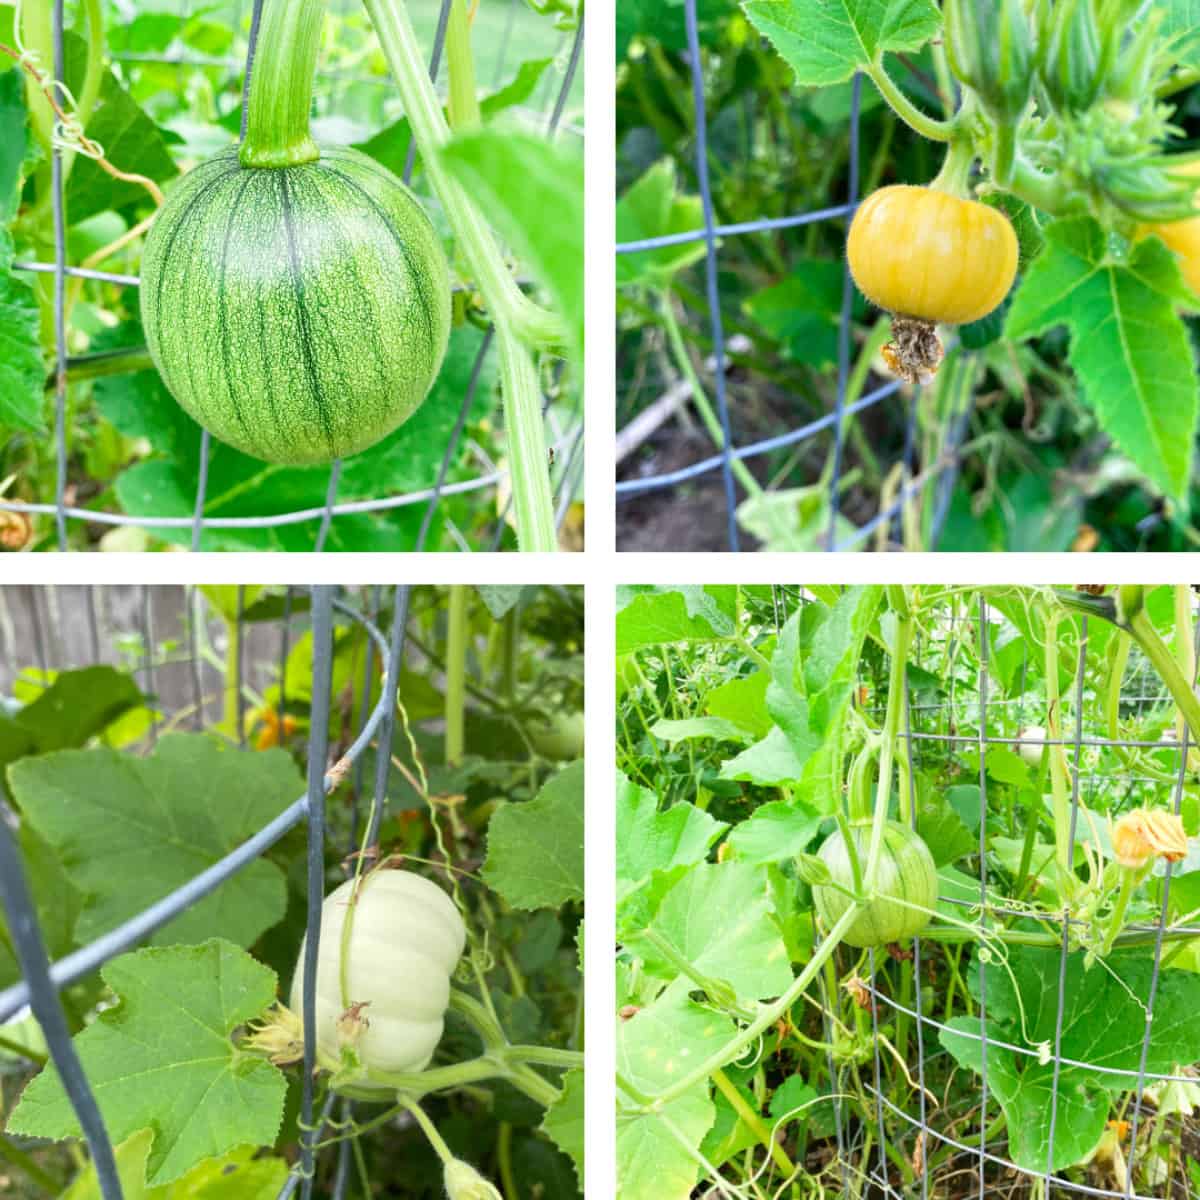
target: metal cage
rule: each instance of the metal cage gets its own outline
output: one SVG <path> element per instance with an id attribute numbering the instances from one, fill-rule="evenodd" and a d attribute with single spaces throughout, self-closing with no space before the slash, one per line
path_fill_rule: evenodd
<path id="1" fill-rule="evenodd" d="M 704 278 L 712 345 L 714 392 L 723 438 L 721 450 L 679 470 L 619 480 L 614 484 L 618 504 L 644 494 L 675 487 L 719 471 L 723 482 L 728 549 L 740 550 L 732 463 L 829 436 L 832 465 L 828 485 L 831 520 L 820 542 L 824 552 L 861 550 L 876 531 L 899 521 L 911 497 L 936 484 L 931 542 L 935 548 L 947 514 L 970 409 L 956 415 L 939 461 L 914 478 L 918 399 L 915 395 L 906 405 L 902 484 L 894 502 L 885 505 L 850 537 L 838 540 L 836 527 L 843 476 L 842 470 L 846 422 L 900 392 L 900 381 L 887 382 L 847 405 L 846 392 L 849 373 L 851 308 L 854 286 L 847 264 L 844 268 L 838 339 L 836 400 L 832 411 L 791 430 L 741 446 L 734 446 L 726 394 L 727 344 L 721 313 L 717 239 L 752 235 L 769 230 L 796 228 L 816 222 L 843 219 L 847 226 L 859 203 L 859 124 L 862 76 L 854 75 L 849 123 L 850 131 L 847 198 L 843 205 L 785 217 L 726 225 L 716 224 L 709 176 L 704 65 L 698 37 L 697 0 L 683 0 L 695 127 L 695 166 L 704 218 L 703 229 L 617 244 L 616 254 L 629 254 L 698 241 L 705 245 Z"/>
<path id="2" fill-rule="evenodd" d="M 326 797 L 345 777 L 351 780 L 352 828 L 358 829 L 361 805 L 372 797 L 366 844 L 375 844 L 385 805 L 390 755 L 376 753 L 373 780 L 364 779 L 368 746 L 391 747 L 410 599 L 408 586 L 366 589 L 361 604 L 339 596 L 332 585 L 288 590 L 277 630 L 244 626 L 269 661 L 272 631 L 278 639 L 282 711 L 285 664 L 298 624 L 294 597 L 308 592 L 313 652 L 311 713 L 306 792 L 262 829 L 208 869 L 123 924 L 52 964 L 48 958 L 6 806 L 0 801 L 0 895 L 24 979 L 0 992 L 0 1023 L 29 1006 L 44 1032 L 49 1052 L 84 1131 L 104 1200 L 120 1200 L 122 1194 L 109 1135 L 69 1034 L 59 992 L 137 944 L 235 875 L 302 822 L 307 832 L 307 945 L 318 939 L 325 889 Z M 191 591 L 180 614 L 181 588 L 65 588 L 20 587 L 0 590 L 0 636 L 9 662 L 15 638 L 32 647 L 34 660 L 43 673 L 71 663 L 113 661 L 114 652 L 103 636 L 118 628 L 132 638 L 129 655 L 148 693 L 169 689 L 174 701 L 189 712 L 192 728 L 202 731 L 211 725 L 202 679 L 205 667 L 198 649 L 198 626 L 205 620 L 199 592 Z M 329 724 L 335 614 L 367 634 L 362 720 L 353 741 L 335 763 L 330 765 Z M 314 1148 L 336 1099 L 332 1090 L 321 1113 L 313 1113 L 313 1075 L 315 1036 L 315 969 L 304 978 L 306 1027 L 301 1118 L 301 1159 L 278 1196 L 283 1200 L 297 1190 L 306 1198 L 313 1194 Z M 349 1178 L 349 1141 L 341 1142 L 333 1196 L 343 1197 Z M 241 698 L 248 657 L 240 634 L 236 675 L 239 732 L 245 728 Z M 178 622 L 173 651 L 156 659 L 154 650 L 173 611 Z M 367 711 L 376 662 L 384 680 L 378 702 Z M 377 617 L 391 607 L 391 630 L 380 629 Z M 239 587 L 238 626 L 242 629 L 242 593 Z M 0 686 L 11 687 L 14 681 L 0 673 Z M 152 744 L 158 735 L 157 724 L 147 732 Z"/>
<path id="3" fill-rule="evenodd" d="M 496 492 L 498 515 L 494 531 L 475 549 L 499 550 L 512 498 L 501 500 L 508 469 L 492 466 L 474 478 L 447 482 L 447 477 L 463 446 L 463 434 L 482 368 L 492 343 L 491 326 L 480 345 L 454 428 L 431 487 L 409 493 L 337 502 L 342 460 L 332 462 L 323 506 L 258 516 L 206 517 L 210 434 L 201 430 L 198 480 L 191 517 L 134 515 L 84 507 L 67 501 L 66 368 L 87 360 L 68 356 L 65 308 L 66 280 L 73 277 L 99 280 L 125 287 L 138 287 L 137 276 L 68 266 L 67 259 L 61 152 L 56 146 L 53 159 L 54 262 L 16 262 L 13 269 L 54 274 L 56 488 L 54 505 L 0 500 L 0 511 L 54 517 L 58 550 L 68 550 L 68 522 L 86 522 L 104 526 L 190 530 L 190 549 L 202 550 L 205 530 L 265 529 L 308 524 L 313 527 L 312 551 L 324 551 L 333 522 L 339 517 L 388 512 L 417 504 L 425 508 L 413 550 L 424 550 L 435 513 L 444 497 L 491 490 Z M 583 416 L 580 408 L 566 427 L 548 430 L 555 458 L 554 475 L 555 516 L 560 527 L 583 476 Z M 549 136 L 558 131 L 582 56 L 583 16 L 573 32 L 563 35 L 564 70 L 557 89 L 542 88 L 539 117 Z M 263 0 L 254 0 L 245 60 L 183 56 L 159 57 L 118 49 L 113 58 L 128 63 L 160 62 L 221 67 L 248 80 L 253 64 L 253 47 Z M 438 80 L 450 1 L 442 0 L 429 62 L 431 78 Z M 64 0 L 54 0 L 54 77 L 63 78 Z M 511 0 L 497 70 L 504 69 L 522 0 Z M 388 90 L 389 75 L 355 75 L 355 81 Z M 409 149 L 404 176 L 405 184 L 410 180 L 416 157 L 415 142 Z M 193 0 L 180 0 L 180 26 L 193 14 Z M 236 0 L 235 30 L 242 28 L 246 0 Z M 344 75 L 319 73 L 318 78 L 345 85 Z M 341 0 L 341 9 L 358 8 L 351 0 Z M 544 393 L 543 414 L 551 399 Z"/>

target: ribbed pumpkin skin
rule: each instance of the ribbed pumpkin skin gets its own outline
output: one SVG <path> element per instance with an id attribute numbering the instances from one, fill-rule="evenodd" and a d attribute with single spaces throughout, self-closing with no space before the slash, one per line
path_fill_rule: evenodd
<path id="1" fill-rule="evenodd" d="M 363 1014 L 369 1023 L 357 1046 L 365 1066 L 393 1072 L 419 1072 L 427 1066 L 441 1037 L 449 996 L 449 981 L 465 945 L 465 928 L 455 905 L 437 885 L 419 875 L 399 870 L 380 870 L 367 877 L 361 888 L 351 931 L 348 978 L 351 1003 L 369 1002 Z M 354 883 L 349 879 L 327 896 L 323 904 L 316 988 L 316 1023 L 318 1044 L 322 1052 L 338 1058 L 337 1020 L 343 1010 L 340 981 L 341 935 Z M 291 988 L 290 1007 L 302 1015 L 302 984 L 306 947 L 302 945 Z"/>
<path id="2" fill-rule="evenodd" d="M 916 832 L 899 822 L 888 820 L 884 826 L 876 885 L 877 898 L 864 909 L 842 938 L 846 943 L 859 948 L 876 947 L 910 938 L 924 929 L 931 919 L 929 915 L 891 902 L 889 897 L 898 897 L 929 910 L 935 909 L 938 891 L 936 866 L 928 848 Z M 839 884 L 853 890 L 853 874 L 841 830 L 834 832 L 821 846 L 819 856 Z M 813 890 L 816 910 L 827 928 L 831 927 L 851 905 L 850 898 L 831 888 L 817 885 Z M 869 822 L 852 824 L 851 829 L 861 868 L 865 872 L 872 826 Z"/>
<path id="3" fill-rule="evenodd" d="M 1005 299 L 1015 279 L 1019 255 L 1018 241 L 1010 223 L 1002 213 L 978 202 L 962 199 L 931 188 L 895 184 L 872 193 L 855 212 L 847 242 L 847 254 L 854 281 L 869 300 L 889 312 L 937 323 L 965 324 L 985 317 Z"/>
<path id="4" fill-rule="evenodd" d="M 171 393 L 184 409 L 215 436 L 251 456 L 284 465 L 321 463 L 368 448 L 404 422 L 419 406 L 440 369 L 451 326 L 450 270 L 432 224 L 413 194 L 383 167 L 353 149 L 323 148 L 318 162 L 280 169 L 243 169 L 234 146 L 196 167 L 173 189 L 150 230 L 142 259 L 141 316 L 150 352 Z"/>

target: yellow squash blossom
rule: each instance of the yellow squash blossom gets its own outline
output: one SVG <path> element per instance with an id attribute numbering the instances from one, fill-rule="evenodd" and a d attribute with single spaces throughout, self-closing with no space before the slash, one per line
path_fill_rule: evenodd
<path id="1" fill-rule="evenodd" d="M 1160 857 L 1170 862 L 1178 862 L 1188 854 L 1188 840 L 1179 816 L 1163 810 L 1137 809 L 1122 816 L 1117 822 L 1112 832 L 1112 842 L 1117 861 L 1123 866 L 1134 869 L 1141 868 L 1154 857 Z"/>

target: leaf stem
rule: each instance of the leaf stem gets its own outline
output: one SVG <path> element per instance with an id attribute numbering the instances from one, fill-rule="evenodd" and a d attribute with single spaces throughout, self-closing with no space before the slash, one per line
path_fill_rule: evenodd
<path id="1" fill-rule="evenodd" d="M 516 285 L 495 240 L 468 195 L 443 167 L 438 151 L 450 140 L 450 130 L 421 54 L 404 0 L 363 0 L 397 85 L 413 136 L 421 152 L 426 172 L 458 239 L 458 246 L 496 323 L 532 345 L 562 344 L 566 334 L 557 316 L 531 302 Z"/>
<path id="2" fill-rule="evenodd" d="M 864 70 L 874 83 L 885 100 L 902 120 L 918 133 L 931 141 L 946 142 L 951 138 L 952 123 L 928 116 L 914 105 L 887 73 L 881 57 Z"/>

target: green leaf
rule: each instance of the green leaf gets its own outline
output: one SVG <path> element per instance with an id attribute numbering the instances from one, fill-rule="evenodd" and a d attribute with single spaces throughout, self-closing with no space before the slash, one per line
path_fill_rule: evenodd
<path id="1" fill-rule="evenodd" d="M 674 720 L 664 718 L 657 721 L 650 727 L 650 733 L 661 740 L 672 744 L 684 740 L 709 738 L 720 740 L 743 742 L 749 740 L 747 732 L 732 722 L 715 717 L 694 717 L 685 719 Z"/>
<path id="2" fill-rule="evenodd" d="M 958 814 L 941 792 L 936 792 L 920 801 L 917 816 L 917 831 L 928 847 L 938 867 L 955 862 L 967 855 L 978 850 L 977 840 L 967 828 Z"/>
<path id="3" fill-rule="evenodd" d="M 727 827 L 693 804 L 687 803 L 676 804 L 660 814 L 656 795 L 648 790 L 637 786 L 618 771 L 616 805 L 616 868 L 618 901 L 655 872 L 679 866 L 689 866 L 704 861 L 709 849 Z"/>
<path id="4" fill-rule="evenodd" d="M 121 1003 L 100 1013 L 95 1022 L 73 1039 L 110 1134 L 117 1142 L 144 1128 L 153 1128 L 154 1136 L 147 1163 L 147 1181 L 155 1186 L 178 1178 L 205 1158 L 224 1154 L 241 1145 L 272 1145 L 280 1127 L 286 1083 L 281 1073 L 265 1060 L 237 1051 L 230 1036 L 234 1029 L 261 1015 L 276 998 L 276 975 L 243 951 L 220 938 L 199 945 L 146 949 L 111 960 L 100 972 Z M 49 1066 L 27 1086 L 8 1124 L 11 1132 L 55 1139 L 82 1136 L 78 1121 L 55 1069 Z"/>
<path id="5" fill-rule="evenodd" d="M 1009 312 L 1005 335 L 1018 341 L 1065 323 L 1072 333 L 1069 360 L 1082 384 L 1083 394 L 1103 429 L 1156 488 L 1186 507 L 1198 413 L 1197 387 L 1191 347 L 1177 307 L 1188 299 L 1176 259 L 1157 237 L 1137 243 L 1124 263 L 1109 255 L 1107 235 L 1092 218 L 1081 217 L 1055 221 L 1046 228 L 1046 248 L 1026 272 Z"/>
<path id="6" fill-rule="evenodd" d="M 93 666 L 58 673 L 49 686 L 11 718 L 12 724 L 28 736 L 29 753 L 41 753 L 73 747 L 80 747 L 124 714 L 142 704 L 144 697 L 129 674 L 108 666 Z M 9 761 L 0 752 L 0 764 Z"/>
<path id="7" fill-rule="evenodd" d="M 524 590 L 523 585 L 476 584 L 476 590 L 494 620 L 499 621 L 511 611 L 519 601 Z"/>
<path id="8" fill-rule="evenodd" d="M 24 821 L 18 832 L 18 845 L 44 945 L 52 962 L 64 956 L 77 946 L 74 930 L 81 908 L 82 899 L 72 879 L 52 850 Z M 6 987 L 21 980 L 23 972 L 12 949 L 6 914 L 0 911 L 0 987 Z"/>
<path id="9" fill-rule="evenodd" d="M 265 585 L 206 585 L 200 584 L 199 589 L 212 607 L 224 620 L 227 624 L 232 624 L 238 620 L 240 595 L 242 620 L 246 619 L 246 613 L 263 594 L 266 590 Z"/>
<path id="10" fill-rule="evenodd" d="M 616 49 L 618 62 L 626 57 L 630 43 L 636 38 L 641 42 L 658 41 L 664 48 L 677 52 L 687 51 L 686 28 L 683 3 L 679 0 L 623 0 L 616 8 Z M 737 10 L 736 0 L 696 0 L 697 39 L 702 47 L 721 47 L 727 40 L 730 14 Z"/>
<path id="11" fill-rule="evenodd" d="M 842 82 L 873 63 L 885 51 L 916 51 L 940 31 L 940 11 L 928 0 L 748 0 L 742 5 L 753 26 L 769 39 L 783 59 L 792 67 L 799 86 L 820 86 Z"/>
<path id="12" fill-rule="evenodd" d="M 98 99 L 87 125 L 87 135 L 103 146 L 107 160 L 126 174 L 140 174 L 162 184 L 179 173 L 158 127 L 119 84 L 112 72 L 106 69 L 103 73 Z M 113 177 L 88 156 L 76 155 L 67 183 L 65 198 L 71 223 L 75 224 L 97 213 L 137 202 L 152 206 L 150 196 L 140 183 Z M 83 38 L 68 32 L 65 41 L 65 75 L 78 96 L 87 60 L 87 45 Z"/>
<path id="13" fill-rule="evenodd" d="M 142 760 L 105 748 L 63 751 L 18 761 L 9 768 L 10 789 L 25 819 L 54 849 L 86 899 L 75 935 L 84 942 L 121 924 L 219 860 L 302 795 L 305 782 L 288 754 L 282 751 L 238 751 L 207 735 L 174 733 L 162 737 L 150 756 Z M 271 862 L 259 858 L 154 935 L 156 944 L 201 939 L 216 928 L 237 944 L 248 945 L 284 916 L 286 888 L 282 871 Z"/>
<path id="14" fill-rule="evenodd" d="M 584 1165 L 584 1073 L 582 1069 L 574 1069 L 567 1072 L 562 1078 L 562 1094 L 547 1110 L 540 1128 L 571 1160 L 575 1168 L 578 1185 L 582 1190 Z"/>
<path id="15" fill-rule="evenodd" d="M 776 786 L 782 784 L 798 782 L 804 775 L 804 762 L 795 750 L 783 729 L 776 725 L 767 736 L 723 764 L 720 773 L 720 779 L 748 781 L 763 786 Z"/>
<path id="16" fill-rule="evenodd" d="M 679 1096 L 650 1113 L 622 1110 L 618 1093 L 616 1194 L 624 1200 L 688 1200 L 700 1174 L 695 1154 L 716 1117 L 707 1079 L 701 1079 Z M 731 1039 L 735 1031 L 730 1019 L 690 1002 L 685 986 L 669 987 L 652 1005 L 617 1023 L 616 1056 L 618 1073 L 644 1094 L 653 1095 L 671 1085 L 688 1067 L 702 1062 Z"/>
<path id="17" fill-rule="evenodd" d="M 822 549 L 829 532 L 831 509 L 830 488 L 821 482 L 806 486 L 766 491 L 746 497 L 737 507 L 737 519 L 740 526 L 762 543 L 760 549 L 765 552 L 786 553 L 802 553 Z M 835 520 L 834 537 L 836 543 L 848 542 L 856 532 L 855 525 L 838 512 Z"/>
<path id="18" fill-rule="evenodd" d="M 710 691 L 705 698 L 705 707 L 712 716 L 732 723 L 759 738 L 766 736 L 774 724 L 766 707 L 766 692 L 770 677 L 766 671 L 760 670 L 750 675 L 731 679 Z"/>
<path id="19" fill-rule="evenodd" d="M 705 1159 L 715 1167 L 720 1167 L 736 1155 L 752 1146 L 758 1145 L 758 1134 L 742 1120 L 740 1112 L 734 1108 L 723 1092 L 717 1091 L 713 1096 L 715 1111 L 714 1123 L 702 1142 L 700 1150 Z M 748 1085 L 730 1080 L 731 1084 L 751 1111 L 757 1111 L 759 1106 Z"/>
<path id="20" fill-rule="evenodd" d="M 7 791 L 6 767 L 20 758 L 70 747 L 81 747 L 93 737 L 108 731 L 122 719 L 140 711 L 143 698 L 130 676 L 111 667 L 96 666 L 74 671 L 59 672 L 30 686 L 20 680 L 13 686 L 18 700 L 24 700 L 23 707 L 10 716 L 0 710 L 0 794 Z M 27 686 L 30 696 L 24 695 Z"/>
<path id="21" fill-rule="evenodd" d="M 516 74 L 509 82 L 480 101 L 480 113 L 486 122 L 504 111 L 526 104 L 534 94 L 546 70 L 554 62 L 553 58 L 529 59 L 520 64 Z"/>
<path id="22" fill-rule="evenodd" d="M 506 84 L 480 101 L 480 112 L 484 120 L 490 120 L 504 111 L 525 104 L 536 90 L 546 69 L 553 63 L 554 59 L 533 59 L 520 64 L 515 76 Z M 411 140 L 411 128 L 407 117 L 400 117 L 365 141 L 352 144 L 352 148 L 362 151 L 402 179 L 407 164 Z M 422 169 L 419 155 L 414 161 L 414 175 Z"/>
<path id="23" fill-rule="evenodd" d="M 489 128 L 456 136 L 441 151 L 442 162 L 479 205 L 553 299 L 554 306 L 566 323 L 572 360 L 582 366 L 584 302 L 583 271 L 583 157 L 545 139 L 509 129 Z"/>
<path id="24" fill-rule="evenodd" d="M 637 587 L 618 588 L 616 654 L 621 655 L 642 647 L 679 642 L 701 642 L 733 638 L 737 632 L 737 588 L 729 585 L 712 586 L 683 585 L 675 588 Z"/>
<path id="25" fill-rule="evenodd" d="M 19 188 L 27 144 L 26 116 L 22 71 L 11 68 L 0 71 L 0 227 L 9 225 L 16 215 L 19 199 Z M 0 262 L 0 267 L 6 270 L 10 260 L 4 257 Z"/>
<path id="26" fill-rule="evenodd" d="M 816 368 L 825 368 L 836 364 L 843 285 L 844 263 L 833 259 L 803 259 L 793 262 L 791 275 L 751 295 L 745 302 L 746 311 L 772 338 L 781 343 L 788 357 Z"/>
<path id="27" fill-rule="evenodd" d="M 582 900 L 584 892 L 584 771 L 582 761 L 576 761 L 550 778 L 531 801 L 501 804 L 489 821 L 487 858 L 481 873 L 484 880 L 514 908 L 557 907 L 571 900 Z"/>
<path id="28" fill-rule="evenodd" d="M 758 867 L 742 862 L 702 863 L 685 872 L 665 893 L 648 929 L 675 949 L 679 957 L 691 963 L 700 974 L 729 983 L 740 998 L 755 1000 L 779 995 L 792 980 L 789 956 L 779 929 L 772 916 L 773 907 L 768 879 Z M 678 978 L 678 969 L 642 932 L 630 931 L 623 939 L 626 950 L 641 957 L 647 973 L 669 981 Z"/>
<path id="29" fill-rule="evenodd" d="M 680 195 L 676 190 L 675 167 L 672 160 L 664 159 L 653 166 L 618 199 L 616 210 L 616 239 L 618 243 L 634 242 L 699 230 L 703 228 L 703 210 L 700 197 Z M 618 254 L 616 260 L 616 277 L 618 286 L 640 286 L 661 289 L 669 286 L 676 273 L 704 257 L 706 250 L 702 238 L 649 250 Z"/>
<path id="30" fill-rule="evenodd" d="M 737 825 L 728 840 L 736 851 L 738 860 L 754 864 L 760 864 L 788 859 L 807 849 L 819 830 L 823 817 L 803 803 L 781 800 L 759 805 L 750 817 Z"/>
<path id="31" fill-rule="evenodd" d="M 11 261 L 10 244 L 7 233 L 0 229 L 0 426 L 31 432 L 44 432 L 43 405 L 45 374 L 39 342 L 40 317 L 33 289 L 24 280 L 9 272 L 7 264 Z"/>
<path id="32" fill-rule="evenodd" d="M 287 1178 L 289 1165 L 278 1157 L 254 1158 L 255 1149 L 243 1146 L 219 1158 L 206 1159 L 180 1179 L 160 1187 L 148 1187 L 145 1181 L 147 1164 L 154 1135 L 154 1129 L 145 1128 L 132 1135 L 114 1149 L 124 1200 L 274 1200 Z M 61 1200 L 103 1200 L 93 1163 L 89 1163 L 64 1195 Z"/>
<path id="33" fill-rule="evenodd" d="M 1061 1065 L 1058 1080 L 1058 1112 L 1050 1167 L 1055 1170 L 1081 1161 L 1094 1150 L 1103 1134 L 1115 1095 L 1133 1090 L 1141 1061 L 1147 1001 L 1154 969 L 1153 954 L 1143 950 L 1111 955 L 1105 964 L 1086 969 L 1083 951 L 1067 955 L 1063 990 L 1061 1057 L 1088 1066 Z M 987 971 L 988 1034 L 1015 1045 L 1054 1045 L 1059 989 L 1060 950 L 1012 945 L 1008 956 L 1013 978 L 995 965 Z M 1045 1171 L 1050 1150 L 1048 1113 L 1054 1086 L 1054 1064 L 999 1047 L 989 1040 L 987 1047 L 987 1078 L 1004 1110 L 1013 1161 L 1026 1170 Z M 1200 1005 L 1200 977 L 1176 970 L 1159 974 L 1145 1063 L 1147 1073 L 1171 1073 L 1176 1065 L 1200 1059 L 1200 1025 L 1194 1017 Z M 950 1022 L 955 1031 L 940 1034 L 943 1044 L 960 1064 L 979 1071 L 983 1065 L 982 1042 L 962 1035 L 979 1032 L 979 1018 L 959 1017 Z M 976 999 L 980 996 L 979 964 L 973 961 L 968 983 Z M 1022 1023 L 1017 1002 L 1018 992 L 1026 1017 Z"/>
<path id="34" fill-rule="evenodd" d="M 100 412 L 128 439 L 147 438 L 157 456 L 128 467 L 116 480 L 115 491 L 123 509 L 132 515 L 190 517 L 194 509 L 202 430 L 175 402 L 155 370 L 97 380 L 94 391 Z M 410 419 L 375 446 L 344 461 L 337 494 L 339 503 L 419 491 L 433 486 L 466 393 L 484 333 L 469 325 L 454 330 L 442 369 L 428 396 Z M 329 482 L 329 466 L 285 468 L 256 460 L 214 440 L 211 445 L 205 516 L 238 517 L 269 515 L 324 506 Z M 328 550 L 412 550 L 426 507 L 422 502 L 377 514 L 345 515 L 334 519 L 326 545 Z M 314 521 L 269 528 L 208 529 L 201 538 L 202 550 L 311 550 L 318 526 Z M 495 404 L 495 355 L 489 352 L 481 371 L 469 419 L 482 419 Z M 95 340 L 98 348 L 144 343 L 140 327 L 131 322 Z M 447 475 L 451 482 L 478 473 L 463 444 Z M 164 541 L 190 546 L 191 528 L 154 529 Z"/>
<path id="35" fill-rule="evenodd" d="M 803 668 L 809 711 L 809 723 L 814 732 L 825 733 L 839 718 L 849 704 L 860 671 L 863 645 L 876 617 L 883 595 L 882 585 L 848 587 L 812 635 L 803 658 Z"/>

